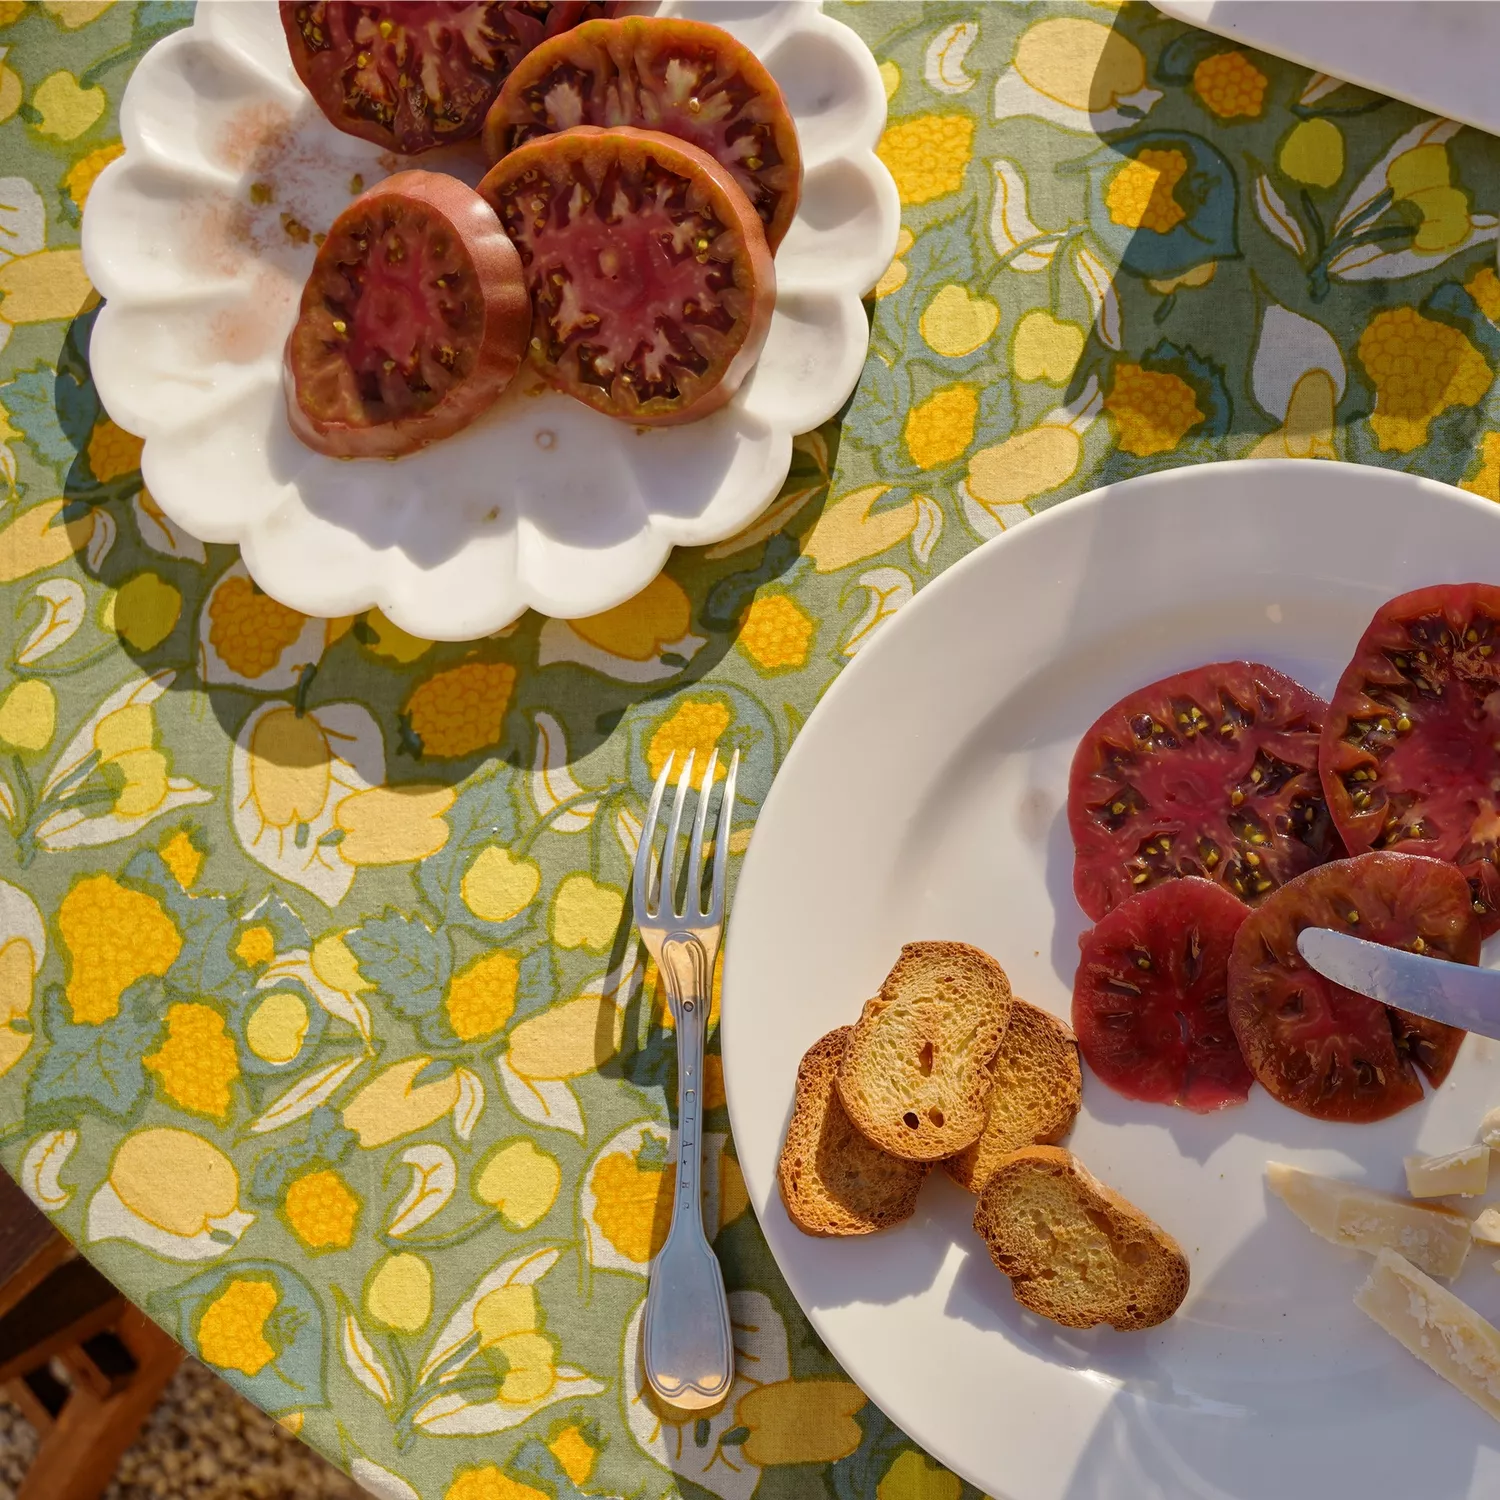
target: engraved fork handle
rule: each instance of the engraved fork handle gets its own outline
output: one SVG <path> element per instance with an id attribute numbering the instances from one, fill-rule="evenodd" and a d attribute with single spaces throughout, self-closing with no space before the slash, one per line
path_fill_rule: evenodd
<path id="1" fill-rule="evenodd" d="M 646 1377 L 657 1395 L 672 1406 L 700 1410 L 719 1404 L 732 1382 L 734 1351 L 722 1271 L 704 1232 L 701 1192 L 702 1119 L 702 1074 L 706 1026 L 711 994 L 711 962 L 705 947 L 696 937 L 672 934 L 663 941 L 659 966 L 665 979 L 676 1028 L 678 1069 L 678 1145 L 675 1198 L 670 1232 L 651 1270 L 642 1339 Z"/>

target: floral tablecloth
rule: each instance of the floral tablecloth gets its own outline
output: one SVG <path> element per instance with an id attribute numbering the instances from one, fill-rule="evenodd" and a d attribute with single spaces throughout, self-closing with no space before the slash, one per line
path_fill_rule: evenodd
<path id="1" fill-rule="evenodd" d="M 1409 468 L 1500 500 L 1500 282 L 1495 273 L 1500 141 L 1182 27 L 1142 5 L 869 4 L 834 7 L 875 49 L 891 102 L 882 152 L 905 205 L 900 252 L 876 292 L 871 362 L 843 423 L 803 437 L 781 499 L 743 536 L 684 555 L 631 604 L 572 625 L 532 617 L 482 643 L 433 646 L 375 616 L 310 621 L 257 591 L 232 549 L 203 546 L 167 521 L 140 482 L 140 444 L 101 411 L 87 368 L 93 299 L 75 247 L 91 184 L 119 150 L 117 109 L 134 59 L 191 16 L 185 4 L 0 3 L 0 715 L 0 1157 L 55 1222 L 207 1365 L 389 1500 L 561 1500 L 581 1494 L 954 1500 L 966 1487 L 919 1451 L 841 1375 L 784 1289 L 750 1212 L 711 1059 L 706 1213 L 732 1290 L 740 1375 L 721 1414 L 680 1424 L 642 1398 L 635 1346 L 648 1265 L 667 1223 L 672 1036 L 630 931 L 624 898 L 647 788 L 669 752 L 737 745 L 746 756 L 737 853 L 780 758 L 833 677 L 924 583 L 981 541 L 1097 483 L 1203 459 L 1305 454 Z"/>

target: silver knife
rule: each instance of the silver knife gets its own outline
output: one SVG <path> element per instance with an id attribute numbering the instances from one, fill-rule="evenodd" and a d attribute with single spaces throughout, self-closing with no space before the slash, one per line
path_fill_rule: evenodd
<path id="1" fill-rule="evenodd" d="M 1500 973 L 1386 946 L 1338 931 L 1309 927 L 1298 934 L 1297 947 L 1304 960 L 1320 974 L 1354 992 L 1441 1023 L 1493 1037 L 1500 1037 Z"/>

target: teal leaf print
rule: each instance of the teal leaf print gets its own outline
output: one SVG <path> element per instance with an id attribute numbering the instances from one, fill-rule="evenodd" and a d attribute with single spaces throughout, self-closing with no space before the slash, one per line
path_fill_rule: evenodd
<path id="1" fill-rule="evenodd" d="M 458 1040 L 439 1013 L 452 969 L 451 942 L 445 933 L 436 934 L 423 923 L 389 909 L 380 917 L 371 919 L 344 939 L 358 961 L 362 976 L 377 987 L 396 1013 L 417 1023 L 423 1041 L 431 1045 L 454 1044 Z"/>
<path id="2" fill-rule="evenodd" d="M 332 1166 L 343 1158 L 357 1138 L 355 1133 L 343 1127 L 335 1110 L 324 1104 L 310 1114 L 307 1131 L 301 1140 L 289 1146 L 283 1145 L 264 1153 L 258 1158 L 250 1178 L 248 1194 L 252 1200 L 271 1205 L 279 1204 L 289 1183 L 313 1166 Z"/>
<path id="3" fill-rule="evenodd" d="M 480 849 L 490 844 L 508 845 L 516 838 L 518 823 L 513 780 L 514 772 L 502 763 L 469 778 L 446 817 L 451 835 L 442 849 L 419 864 L 416 879 L 424 896 L 444 919 L 459 922 L 472 922 L 473 918 L 461 901 L 461 878 Z"/>
<path id="4" fill-rule="evenodd" d="M 974 246 L 977 205 L 972 203 L 966 210 L 923 231 L 904 257 L 908 275 L 902 286 L 877 304 L 873 332 L 897 348 L 910 347 L 921 316 L 940 286 L 952 283 L 968 286 L 974 282 Z"/>
<path id="5" fill-rule="evenodd" d="M 135 853 L 125 866 L 125 878 L 153 894 L 170 913 L 182 938 L 182 948 L 165 977 L 167 988 L 194 1000 L 205 994 L 226 994 L 244 982 L 230 947 L 237 925 L 229 899 L 216 895 L 193 896 L 183 889 L 157 852 L 148 848 Z"/>
<path id="6" fill-rule="evenodd" d="M 120 1122 L 129 1118 L 148 1090 L 142 1058 L 152 1048 L 161 1028 L 161 980 L 151 977 L 136 981 L 121 995 L 118 1015 L 103 1024 L 74 1024 L 61 985 L 48 988 L 44 1005 L 44 1029 L 51 1044 L 28 1080 L 26 1105 L 28 1122 L 44 1124 L 73 1120 L 79 1112 L 93 1108 Z"/>
<path id="7" fill-rule="evenodd" d="M 905 365 L 889 366 L 878 357 L 874 357 L 867 366 L 845 420 L 845 432 L 861 444 L 882 452 L 899 440 L 912 399 L 910 378 Z"/>
<path id="8" fill-rule="evenodd" d="M 0 399 L 14 424 L 23 434 L 27 445 L 38 459 L 50 467 L 62 469 L 71 463 L 89 435 L 86 428 L 75 442 L 64 430 L 58 414 L 58 401 L 64 389 L 74 386 L 71 381 L 57 377 L 51 369 L 39 365 L 0 388 Z"/>

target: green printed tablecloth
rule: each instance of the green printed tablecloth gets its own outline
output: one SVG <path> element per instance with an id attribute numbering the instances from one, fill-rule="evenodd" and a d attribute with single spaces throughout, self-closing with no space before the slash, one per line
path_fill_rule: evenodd
<path id="1" fill-rule="evenodd" d="M 1408 468 L 1500 500 L 1500 283 L 1495 270 L 1500 142 L 1183 27 L 1140 5 L 874 4 L 834 8 L 875 50 L 891 101 L 882 152 L 905 204 L 900 253 L 877 289 L 870 365 L 843 422 L 802 438 L 781 499 L 742 537 L 682 555 L 631 604 L 572 625 L 532 618 L 482 643 L 432 646 L 375 617 L 312 622 L 256 591 L 231 548 L 201 546 L 166 520 L 140 481 L 140 445 L 99 409 L 86 362 L 93 299 L 76 248 L 89 188 L 119 148 L 118 107 L 131 66 L 151 41 L 190 19 L 185 4 L 0 3 L 0 650 L 0 1157 L 57 1224 L 204 1362 L 384 1497 L 459 1500 L 680 1495 L 954 1500 L 965 1488 L 912 1445 L 840 1373 L 783 1287 L 749 1210 L 711 1061 L 706 1212 L 733 1292 L 741 1374 L 720 1415 L 677 1424 L 642 1399 L 635 1346 L 648 1262 L 667 1225 L 672 1037 L 629 935 L 625 894 L 647 787 L 670 751 L 738 745 L 749 770 L 733 848 L 743 851 L 774 768 L 833 676 L 918 588 L 982 540 L 1096 484 L 1167 466 L 1256 455 L 1316 455 Z"/>

